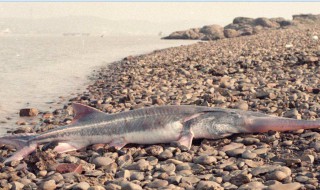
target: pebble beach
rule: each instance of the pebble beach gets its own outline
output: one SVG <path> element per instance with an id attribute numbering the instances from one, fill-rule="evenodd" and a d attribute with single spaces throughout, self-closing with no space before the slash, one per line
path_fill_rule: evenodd
<path id="1" fill-rule="evenodd" d="M 77 102 L 91 106 L 108 113 L 112 113 L 152 106 L 167 105 L 195 105 L 237 109 L 261 112 L 271 115 L 298 119 L 313 120 L 320 119 L 320 41 L 314 36 L 319 36 L 320 27 L 319 23 L 285 29 L 264 31 L 256 35 L 222 39 L 155 51 L 149 54 L 127 57 L 93 73 L 93 80 L 85 92 L 75 95 L 61 104 L 57 105 L 58 109 L 52 112 L 40 112 L 36 118 L 17 123 L 22 125 L 12 133 L 41 132 L 69 124 L 73 117 L 72 102 Z M 5 165 L 0 163 L 0 189 L 9 189 L 40 189 L 107 190 L 172 189 L 216 189 L 272 189 L 276 190 L 319 189 L 320 170 L 320 137 L 318 129 L 278 133 L 273 131 L 259 134 L 236 134 L 229 137 L 216 140 L 201 139 L 194 141 L 190 151 L 174 143 L 151 145 L 129 145 L 118 151 L 107 145 L 94 145 L 80 151 L 58 154 L 48 148 L 44 151 L 39 149 L 22 161 L 14 161 Z M 1 161 L 16 150 L 11 147 L 3 145 L 0 150 Z"/>

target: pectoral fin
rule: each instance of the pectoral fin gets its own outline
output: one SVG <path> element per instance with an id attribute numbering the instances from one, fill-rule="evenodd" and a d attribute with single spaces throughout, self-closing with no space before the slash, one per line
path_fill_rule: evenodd
<path id="1" fill-rule="evenodd" d="M 182 145 L 188 148 L 189 150 L 191 147 L 194 136 L 193 132 L 190 130 L 187 131 L 184 131 L 181 135 L 180 139 L 177 141 L 181 144 L 179 145 Z"/>
<path id="2" fill-rule="evenodd" d="M 119 150 L 124 147 L 127 143 L 124 138 L 118 138 L 120 139 L 116 139 L 110 142 L 112 143 L 108 144 L 112 147 L 113 147 L 118 150 Z"/>
<path id="3" fill-rule="evenodd" d="M 88 144 L 87 142 L 83 142 L 77 141 L 75 142 L 62 142 L 58 143 L 58 144 L 53 150 L 59 153 L 63 153 L 77 150 L 81 149 L 89 145 Z"/>

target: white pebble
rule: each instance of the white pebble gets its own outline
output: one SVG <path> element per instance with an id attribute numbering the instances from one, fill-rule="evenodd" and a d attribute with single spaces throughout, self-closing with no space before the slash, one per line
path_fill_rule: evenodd
<path id="1" fill-rule="evenodd" d="M 291 44 L 286 44 L 285 47 L 288 48 L 292 48 L 294 46 Z"/>
<path id="2" fill-rule="evenodd" d="M 318 39 L 318 36 L 314 35 L 313 37 L 312 35 L 312 39 L 315 41 L 319 40 Z"/>

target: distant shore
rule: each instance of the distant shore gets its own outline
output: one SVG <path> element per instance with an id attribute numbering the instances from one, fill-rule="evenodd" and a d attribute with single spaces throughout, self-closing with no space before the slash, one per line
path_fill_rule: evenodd
<path id="1" fill-rule="evenodd" d="M 303 27 L 278 30 L 263 31 L 256 35 L 231 38 L 160 50 L 140 56 L 130 56 L 99 70 L 92 76 L 95 80 L 87 87 L 87 91 L 73 98 L 60 109 L 41 115 L 41 123 L 35 128 L 29 126 L 20 128 L 17 132 L 39 132 L 70 123 L 73 115 L 70 102 L 78 102 L 92 106 L 108 113 L 113 113 L 150 106 L 187 104 L 258 111 L 273 115 L 301 119 L 316 119 L 320 118 L 319 86 L 320 61 L 319 47 L 320 25 L 308 25 Z M 13 180 L 23 185 L 47 186 L 65 189 L 69 188 L 78 189 L 148 189 L 260 189 L 264 188 L 277 189 L 283 188 L 292 189 L 306 188 L 315 189 L 319 187 L 319 165 L 317 161 L 320 151 L 318 130 L 302 130 L 295 132 L 283 133 L 273 132 L 258 134 L 241 134 L 218 140 L 203 140 L 195 142 L 189 152 L 172 144 L 150 145 L 151 146 L 137 145 L 126 147 L 121 151 L 105 150 L 108 146 L 96 146 L 88 147 L 86 152 L 57 155 L 53 151 L 40 152 L 27 159 L 28 166 L 35 165 L 26 170 L 35 174 L 23 176 L 17 173 L 17 165 L 3 167 L 1 175 L 4 180 L 12 179 L 6 173 L 17 177 Z M 69 171 L 74 173 L 60 174 L 55 167 L 63 163 L 74 164 L 82 169 Z M 3 148 L 0 155 L 4 156 L 11 151 Z M 2 181 L 0 187 L 6 186 L 8 182 Z"/>
<path id="2" fill-rule="evenodd" d="M 300 14 L 298 15 L 293 15 L 292 20 L 288 20 L 281 17 L 272 18 L 258 17 L 260 18 L 238 17 L 234 18 L 233 22 L 223 27 L 217 24 L 207 25 L 200 28 L 192 28 L 188 30 L 180 31 L 176 31 L 165 37 L 162 39 L 177 39 L 202 40 L 206 41 L 217 40 L 227 38 L 233 38 L 241 36 L 255 35 L 264 31 L 275 30 L 280 30 L 282 29 L 300 27 L 306 25 L 312 25 L 320 23 L 320 15 L 308 14 Z"/>

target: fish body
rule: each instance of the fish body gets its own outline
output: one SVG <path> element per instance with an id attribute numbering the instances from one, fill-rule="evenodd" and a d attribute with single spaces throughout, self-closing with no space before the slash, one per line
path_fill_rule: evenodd
<path id="1" fill-rule="evenodd" d="M 61 153 L 80 149 L 93 144 L 107 143 L 116 148 L 120 149 L 127 144 L 131 143 L 140 144 L 146 144 L 167 143 L 176 141 L 190 149 L 193 138 L 200 138 L 215 139 L 222 138 L 237 133 L 265 132 L 270 130 L 279 131 L 284 131 L 302 129 L 320 128 L 320 121 L 309 121 L 275 117 L 260 113 L 255 112 L 197 106 L 163 106 L 147 108 L 113 114 L 107 114 L 91 107 L 76 103 L 74 103 L 75 118 L 70 125 L 61 127 L 39 134 L 21 134 L 8 136 L 0 138 L 0 143 L 14 145 L 18 151 L 12 156 L 4 161 L 20 160 L 35 150 L 38 145 L 52 143 L 56 143 L 54 150 Z"/>

